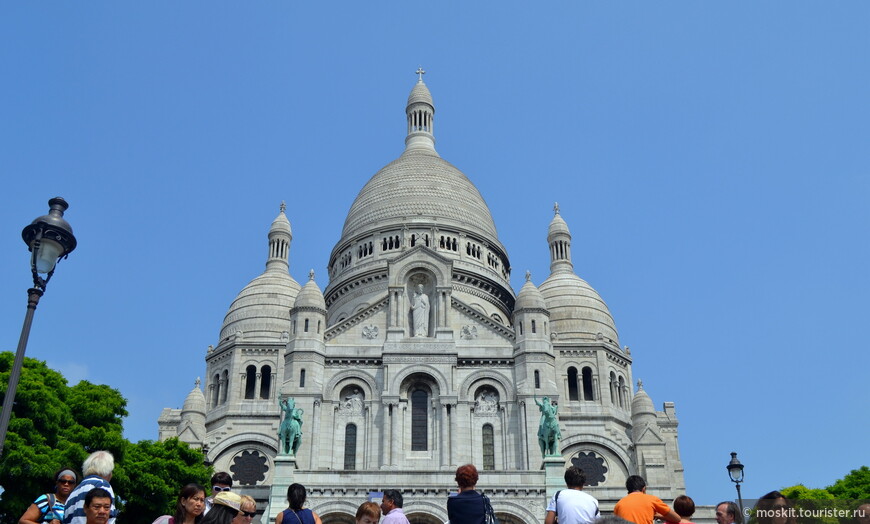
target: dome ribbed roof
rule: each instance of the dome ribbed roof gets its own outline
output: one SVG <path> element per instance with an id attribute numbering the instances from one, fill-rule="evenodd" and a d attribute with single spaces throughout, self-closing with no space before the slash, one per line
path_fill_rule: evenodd
<path id="1" fill-rule="evenodd" d="M 545 299 L 537 287 L 528 278 L 517 296 L 514 310 L 519 311 L 525 309 L 546 309 Z"/>
<path id="2" fill-rule="evenodd" d="M 643 415 L 651 415 L 655 416 L 655 409 L 652 401 L 648 394 L 641 388 L 640 384 L 638 390 L 633 397 L 631 404 L 631 409 L 632 417 Z"/>
<path id="3" fill-rule="evenodd" d="M 550 314 L 551 330 L 556 333 L 559 341 L 570 340 L 599 341 L 598 333 L 618 346 L 618 336 L 614 321 L 606 304 L 597 292 L 585 281 L 570 271 L 553 272 L 539 287 Z"/>
<path id="4" fill-rule="evenodd" d="M 292 236 L 291 224 L 285 214 L 285 205 L 282 201 L 281 210 L 279 214 L 272 223 L 270 227 L 270 233 L 281 232 L 286 233 Z"/>
<path id="5" fill-rule="evenodd" d="M 570 232 L 567 224 L 563 218 L 557 212 L 551 222 L 548 229 L 548 241 L 552 241 L 554 237 L 559 234 L 566 234 L 570 236 Z"/>
<path id="6" fill-rule="evenodd" d="M 313 270 L 309 274 L 310 278 L 309 280 L 298 294 L 294 306 L 296 308 L 303 308 L 303 307 L 320 309 L 325 311 L 326 309 L 325 299 L 320 289 L 314 279 L 314 274 Z"/>
<path id="7" fill-rule="evenodd" d="M 410 93 L 408 98 L 407 105 L 409 106 L 416 103 L 425 103 L 434 107 L 433 99 L 429 90 L 425 83 L 421 80 L 415 84 Z"/>
<path id="8" fill-rule="evenodd" d="M 273 340 L 280 337 L 282 332 L 290 330 L 289 311 L 293 305 L 301 287 L 288 273 L 281 271 L 268 271 L 252 280 L 238 295 L 231 305 L 225 318 L 220 334 L 220 342 L 240 331 L 244 340 Z"/>
<path id="9" fill-rule="evenodd" d="M 199 385 L 200 383 L 199 379 L 197 379 L 196 385 L 187 396 L 182 409 L 182 414 L 192 412 L 197 413 L 206 414 L 206 403 L 204 395 Z"/>
<path id="10" fill-rule="evenodd" d="M 361 190 L 349 210 L 342 233 L 343 238 L 382 227 L 389 224 L 402 224 L 417 218 L 433 220 L 440 224 L 449 224 L 479 232 L 490 239 L 497 241 L 496 228 L 488 207 L 474 184 L 460 171 L 450 163 L 440 158 L 434 151 L 416 149 L 405 151 L 400 157 L 377 172 Z"/>

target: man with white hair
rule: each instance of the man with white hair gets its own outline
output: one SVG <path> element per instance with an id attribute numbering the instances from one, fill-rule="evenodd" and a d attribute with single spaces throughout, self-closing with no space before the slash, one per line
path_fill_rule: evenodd
<path id="1" fill-rule="evenodd" d="M 82 481 L 68 497 L 65 506 L 63 524 L 87 524 L 87 515 L 85 511 L 85 500 L 87 493 L 96 488 L 101 488 L 107 491 L 111 497 L 111 507 L 107 524 L 114 524 L 117 512 L 114 502 L 115 496 L 110 483 L 114 466 L 114 457 L 109 451 L 96 451 L 87 457 L 82 467 L 84 477 Z"/>

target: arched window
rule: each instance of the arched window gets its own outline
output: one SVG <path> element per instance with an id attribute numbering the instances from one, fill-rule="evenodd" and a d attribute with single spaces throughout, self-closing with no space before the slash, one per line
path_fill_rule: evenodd
<path id="1" fill-rule="evenodd" d="M 494 432 L 492 424 L 484 424 L 482 432 L 483 464 L 483 470 L 495 470 Z"/>
<path id="2" fill-rule="evenodd" d="M 613 405 L 617 405 L 617 398 L 616 389 L 617 385 L 615 373 L 611 371 L 610 376 L 610 384 L 609 384 L 611 404 Z"/>
<path id="3" fill-rule="evenodd" d="M 229 388 L 228 371 L 224 370 L 222 378 L 221 397 L 221 403 L 226 403 L 227 399 L 227 392 Z"/>
<path id="4" fill-rule="evenodd" d="M 317 333 L 320 334 L 321 330 L 321 320 L 318 320 L 317 329 Z"/>
<path id="5" fill-rule="evenodd" d="M 304 323 L 304 332 L 306 332 L 306 334 L 309 330 L 309 319 L 307 318 L 305 318 Z"/>
<path id="6" fill-rule="evenodd" d="M 579 400 L 578 383 L 578 374 L 576 368 L 570 367 L 568 370 L 568 392 L 569 400 L 574 401 Z"/>
<path id="7" fill-rule="evenodd" d="M 220 400 L 220 374 L 215 374 L 213 379 L 212 390 L 213 394 L 212 397 L 212 405 L 213 407 L 218 405 Z"/>
<path id="8" fill-rule="evenodd" d="M 412 451 L 426 451 L 428 448 L 428 400 L 429 396 L 427 391 L 423 389 L 416 389 L 411 394 L 411 435 Z"/>
<path id="9" fill-rule="evenodd" d="M 536 323 L 534 319 L 532 320 L 531 321 L 531 331 L 533 334 L 536 333 Z"/>
<path id="10" fill-rule="evenodd" d="M 346 426 L 345 435 L 344 462 L 344 470 L 355 470 L 357 439 L 357 429 L 356 425 L 351 423 Z"/>
<path id="11" fill-rule="evenodd" d="M 261 368 L 261 376 L 260 399 L 267 399 L 270 397 L 271 389 L 271 366 L 266 365 Z"/>
<path id="12" fill-rule="evenodd" d="M 523 335 L 523 323 L 521 320 L 519 323 L 519 329 L 520 335 Z"/>
<path id="13" fill-rule="evenodd" d="M 300 374 L 299 386 L 300 388 L 304 388 L 305 387 L 305 383 L 306 373 L 305 369 L 301 369 Z"/>
<path id="14" fill-rule="evenodd" d="M 534 370 L 534 385 L 535 389 L 540 389 L 540 374 L 538 370 Z"/>
<path id="15" fill-rule="evenodd" d="M 246 367 L 245 399 L 254 399 L 256 384 L 256 368 L 253 364 Z"/>
<path id="16" fill-rule="evenodd" d="M 624 378 L 620 375 L 618 382 L 618 387 L 619 405 L 622 409 L 626 407 L 625 390 L 625 383 Z"/>
<path id="17" fill-rule="evenodd" d="M 592 372 L 591 368 L 587 366 L 582 369 L 583 392 L 585 400 L 590 401 L 594 400 L 594 393 Z"/>

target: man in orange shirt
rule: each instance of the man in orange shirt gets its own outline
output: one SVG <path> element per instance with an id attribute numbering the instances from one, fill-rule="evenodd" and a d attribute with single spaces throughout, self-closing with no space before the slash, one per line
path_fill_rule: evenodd
<path id="1" fill-rule="evenodd" d="M 679 523 L 682 518 L 658 497 L 646 494 L 646 484 L 643 478 L 634 474 L 626 480 L 626 488 L 629 494 L 618 501 L 614 509 L 614 514 L 636 524 L 653 524 L 653 520 L 657 514 L 669 522 Z"/>

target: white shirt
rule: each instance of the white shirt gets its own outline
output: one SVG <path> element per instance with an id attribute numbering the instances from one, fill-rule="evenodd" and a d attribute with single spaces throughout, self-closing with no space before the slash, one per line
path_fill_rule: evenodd
<path id="1" fill-rule="evenodd" d="M 570 489 L 563 489 L 558 494 L 558 512 L 556 507 L 557 503 L 555 494 L 551 499 L 547 507 L 547 511 L 553 511 L 557 514 L 559 524 L 591 524 L 599 515 L 598 501 L 590 495 L 580 490 Z"/>

